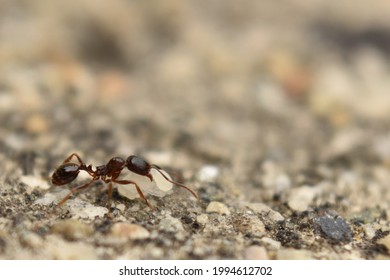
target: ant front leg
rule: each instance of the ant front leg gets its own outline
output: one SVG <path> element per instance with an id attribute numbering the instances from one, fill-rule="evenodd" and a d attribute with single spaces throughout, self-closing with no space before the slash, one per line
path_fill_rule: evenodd
<path id="1" fill-rule="evenodd" d="M 68 194 L 58 203 L 56 207 L 60 207 L 61 206 L 68 200 L 71 195 L 79 191 L 88 187 L 91 183 L 95 181 L 95 179 L 92 179 L 92 180 L 88 182 L 83 185 L 76 187 L 72 188 Z"/>
<path id="2" fill-rule="evenodd" d="M 153 206 L 149 203 L 145 196 L 139 187 L 135 182 L 127 180 L 114 180 L 113 182 L 124 185 L 127 184 L 134 184 L 138 193 L 143 200 L 144 200 L 151 210 L 155 210 Z"/>

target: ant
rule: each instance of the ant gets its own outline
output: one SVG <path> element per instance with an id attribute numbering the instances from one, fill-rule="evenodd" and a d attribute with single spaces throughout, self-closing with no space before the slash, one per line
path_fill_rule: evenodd
<path id="1" fill-rule="evenodd" d="M 73 194 L 84 189 L 97 180 L 101 180 L 108 184 L 108 197 L 106 206 L 110 212 L 110 205 L 113 189 L 113 183 L 125 185 L 130 184 L 134 185 L 139 195 L 153 211 L 154 210 L 153 206 L 149 203 L 138 184 L 131 180 L 122 180 L 118 179 L 122 171 L 125 167 L 130 171 L 136 174 L 147 177 L 152 181 L 154 179 L 150 171 L 154 169 L 162 175 L 164 179 L 173 184 L 183 188 L 190 192 L 195 198 L 199 199 L 198 195 L 188 187 L 180 183 L 171 180 L 167 175 L 163 173 L 163 169 L 156 165 L 148 163 L 147 161 L 140 157 L 133 155 L 130 156 L 125 160 L 120 157 L 114 157 L 110 159 L 106 165 L 95 166 L 95 171 L 91 165 L 86 165 L 77 153 L 71 153 L 54 172 L 52 176 L 52 184 L 59 186 L 69 183 L 76 179 L 80 171 L 85 171 L 93 178 L 83 185 L 72 188 L 68 194 L 58 203 L 57 207 L 63 205 L 69 198 Z M 71 162 L 71 161 L 74 156 L 77 160 L 79 164 Z"/>

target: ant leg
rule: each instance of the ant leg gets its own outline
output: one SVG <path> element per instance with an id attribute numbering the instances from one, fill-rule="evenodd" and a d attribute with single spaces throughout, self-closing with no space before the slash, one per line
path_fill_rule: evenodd
<path id="1" fill-rule="evenodd" d="M 73 153 L 65 159 L 63 163 L 65 163 L 69 162 L 72 158 L 72 157 L 76 157 L 80 164 L 80 165 L 84 165 L 84 162 L 82 161 L 80 156 L 76 153 Z"/>
<path id="2" fill-rule="evenodd" d="M 176 182 L 170 179 L 162 172 L 160 171 L 162 170 L 159 166 L 155 165 L 152 165 L 152 167 L 156 169 L 165 179 L 169 182 L 185 189 L 191 193 L 195 198 L 199 200 L 199 196 L 192 190 L 183 184 Z"/>
<path id="3" fill-rule="evenodd" d="M 61 206 L 68 200 L 70 196 L 76 192 L 77 192 L 88 187 L 91 183 L 95 181 L 95 179 L 92 179 L 92 180 L 83 185 L 76 187 L 72 188 L 68 194 L 58 203 L 56 207 L 60 207 Z"/>
<path id="4" fill-rule="evenodd" d="M 148 201 L 139 187 L 135 182 L 127 180 L 114 180 L 115 183 L 121 184 L 125 185 L 123 184 L 134 184 L 138 193 L 143 200 L 144 200 L 151 210 L 155 210 L 154 208 Z"/>
<path id="5" fill-rule="evenodd" d="M 108 193 L 107 204 L 106 206 L 109 212 L 110 212 L 111 206 L 111 200 L 113 189 L 112 181 L 111 183 L 110 181 L 108 188 Z"/>

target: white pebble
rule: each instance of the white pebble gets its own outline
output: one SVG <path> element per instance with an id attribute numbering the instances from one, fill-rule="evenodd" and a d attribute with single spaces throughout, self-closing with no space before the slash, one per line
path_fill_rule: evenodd
<path id="1" fill-rule="evenodd" d="M 96 206 L 93 205 L 87 202 L 77 198 L 69 200 L 61 207 L 68 207 L 69 211 L 70 211 L 74 218 L 90 219 L 94 219 L 96 217 L 104 217 L 104 215 L 109 212 L 108 211 L 106 207 Z"/>
<path id="2" fill-rule="evenodd" d="M 271 219 L 272 221 L 279 222 L 284 220 L 284 217 L 278 212 L 272 209 L 268 206 L 262 203 L 251 203 L 248 205 L 248 209 L 249 208 L 256 213 L 265 215 Z"/>
<path id="3" fill-rule="evenodd" d="M 209 220 L 207 215 L 205 214 L 200 214 L 202 215 L 198 215 L 196 219 L 196 221 L 200 224 L 204 225 L 207 224 L 208 220 Z"/>
<path id="4" fill-rule="evenodd" d="M 57 222 L 52 226 L 51 231 L 53 233 L 62 235 L 65 238 L 72 241 L 86 238 L 93 234 L 93 230 L 92 226 L 84 223 L 78 220 L 72 219 L 68 219 L 70 220 L 61 220 Z"/>
<path id="5" fill-rule="evenodd" d="M 206 211 L 206 212 L 211 213 L 216 213 L 230 215 L 230 212 L 227 206 L 221 202 L 213 201 L 207 206 Z"/>
<path id="6" fill-rule="evenodd" d="M 30 175 L 24 175 L 22 176 L 21 177 L 21 182 L 28 186 L 32 188 L 39 188 L 45 190 L 49 189 L 50 187 L 50 185 L 44 180 L 38 176 Z"/>
<path id="7" fill-rule="evenodd" d="M 280 249 L 277 253 L 277 259 L 280 260 L 307 260 L 314 259 L 312 252 L 307 250 L 300 250 L 289 248 L 282 248 L 284 249 Z"/>
<path id="8" fill-rule="evenodd" d="M 204 165 L 197 174 L 198 179 L 202 182 L 211 182 L 215 181 L 218 176 L 220 172 L 219 168 L 213 165 Z"/>
<path id="9" fill-rule="evenodd" d="M 315 187 L 303 186 L 302 187 L 291 189 L 290 195 L 288 201 L 288 203 L 289 207 L 296 211 L 303 211 L 307 210 L 309 206 L 318 193 L 318 188 Z"/>
<path id="10" fill-rule="evenodd" d="M 95 249 L 90 245 L 85 244 L 80 242 L 68 242 L 61 239 L 53 236 L 49 236 L 45 245 L 44 248 L 46 250 L 51 254 L 50 258 L 62 260 L 93 260 L 97 259 L 97 255 Z"/>
<path id="11" fill-rule="evenodd" d="M 160 229 L 164 231 L 171 232 L 183 231 L 184 229 L 182 224 L 179 219 L 169 216 L 160 221 Z"/>
<path id="12" fill-rule="evenodd" d="M 376 233 L 376 231 L 374 227 L 370 224 L 366 224 L 362 226 L 365 234 L 368 239 L 370 239 L 374 238 L 374 237 Z"/>
<path id="13" fill-rule="evenodd" d="M 117 205 L 116 204 L 116 208 L 122 212 L 124 212 L 126 208 L 127 207 L 123 204 L 121 203 Z"/>
<path id="14" fill-rule="evenodd" d="M 244 258 L 247 260 L 268 260 L 269 258 L 267 252 L 267 251 L 264 247 L 253 245 L 255 246 L 250 246 L 247 248 L 246 249 L 244 253 Z"/>
<path id="15" fill-rule="evenodd" d="M 119 223 L 114 224 L 111 229 L 111 232 L 113 236 L 123 238 L 127 238 L 133 240 L 145 239 L 149 237 L 150 235 L 149 231 L 143 227 L 139 225 L 135 224 L 131 224 L 123 222 L 119 222 Z"/>
<path id="16" fill-rule="evenodd" d="M 261 239 L 262 243 L 263 243 L 272 250 L 277 250 L 281 248 L 281 244 L 280 242 L 268 237 L 264 237 Z"/>
<path id="17" fill-rule="evenodd" d="M 65 189 L 56 188 L 55 190 L 47 193 L 42 197 L 36 200 L 35 200 L 34 204 L 44 205 L 45 206 L 49 205 L 53 203 L 56 204 L 64 197 L 69 193 L 69 190 Z"/>

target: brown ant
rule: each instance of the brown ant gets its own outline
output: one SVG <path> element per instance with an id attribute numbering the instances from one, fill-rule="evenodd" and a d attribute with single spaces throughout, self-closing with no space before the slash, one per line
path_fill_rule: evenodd
<path id="1" fill-rule="evenodd" d="M 142 158 L 134 155 L 130 156 L 125 160 L 120 157 L 114 157 L 110 159 L 106 165 L 96 166 L 95 171 L 92 167 L 92 165 L 86 165 L 77 153 L 73 153 L 63 161 L 63 162 L 54 172 L 52 176 L 52 183 L 58 186 L 70 183 L 71 182 L 76 179 L 80 171 L 85 171 L 93 178 L 83 185 L 72 188 L 68 194 L 59 202 L 57 206 L 61 206 L 68 200 L 71 195 L 88 187 L 92 183 L 100 179 L 101 180 L 108 184 L 108 192 L 107 207 L 110 212 L 110 204 L 113 188 L 113 183 L 121 184 L 123 185 L 130 184 L 134 185 L 139 195 L 153 211 L 154 207 L 147 200 L 141 189 L 136 182 L 129 180 L 122 180 L 118 179 L 122 171 L 125 167 L 130 171 L 136 174 L 147 177 L 152 181 L 154 179 L 150 171 L 154 169 L 162 175 L 164 179 L 173 184 L 188 190 L 195 198 L 199 199 L 196 193 L 186 186 L 170 179 L 167 175 L 163 173 L 161 168 L 155 164 L 151 164 Z M 71 162 L 73 156 L 78 160 L 78 164 Z"/>

